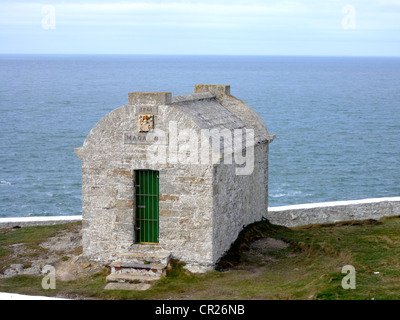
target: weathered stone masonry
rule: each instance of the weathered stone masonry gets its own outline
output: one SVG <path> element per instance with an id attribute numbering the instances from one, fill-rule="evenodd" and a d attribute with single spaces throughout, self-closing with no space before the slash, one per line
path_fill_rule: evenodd
<path id="1" fill-rule="evenodd" d="M 212 268 L 235 239 L 243 226 L 260 219 L 267 214 L 268 202 L 268 145 L 273 139 L 259 115 L 245 103 L 230 95 L 230 87 L 219 85 L 195 85 L 195 93 L 177 97 L 165 92 L 133 92 L 128 95 L 128 104 L 109 113 L 91 130 L 82 147 L 74 150 L 82 162 L 83 255 L 89 259 L 105 263 L 123 259 L 129 260 L 129 256 L 166 253 L 187 263 L 188 270 L 202 271 Z M 135 220 L 138 208 L 135 202 L 135 174 L 136 170 L 153 170 L 158 172 L 159 190 L 158 205 L 159 221 L 158 244 L 137 243 Z M 220 150 L 215 151 L 210 139 L 206 139 L 212 151 L 209 159 L 215 156 L 221 160 L 217 163 L 192 160 L 201 158 L 194 147 L 200 147 L 203 130 L 215 131 L 228 130 L 241 141 L 244 128 L 254 130 L 254 137 L 243 135 L 243 146 L 254 153 L 253 170 L 249 175 L 237 175 L 238 164 L 224 162 L 224 155 L 233 151 L 224 145 Z M 151 154 L 157 154 L 161 161 L 155 161 Z M 195 135 L 199 140 L 192 140 Z"/>

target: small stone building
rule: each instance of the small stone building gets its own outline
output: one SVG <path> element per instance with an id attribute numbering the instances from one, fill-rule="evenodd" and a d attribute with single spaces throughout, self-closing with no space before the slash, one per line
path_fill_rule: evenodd
<path id="1" fill-rule="evenodd" d="M 115 261 L 135 259 L 141 257 L 143 262 L 157 256 L 173 257 L 185 262 L 188 269 L 194 272 L 201 272 L 213 268 L 220 258 L 230 247 L 244 226 L 259 220 L 268 213 L 268 148 L 275 136 L 269 134 L 266 125 L 258 114 L 245 103 L 230 94 L 230 85 L 195 85 L 194 93 L 175 97 L 168 92 L 133 92 L 128 94 L 128 104 L 114 110 L 95 125 L 81 147 L 74 150 L 82 162 L 83 244 L 83 255 L 89 259 L 107 264 Z"/>

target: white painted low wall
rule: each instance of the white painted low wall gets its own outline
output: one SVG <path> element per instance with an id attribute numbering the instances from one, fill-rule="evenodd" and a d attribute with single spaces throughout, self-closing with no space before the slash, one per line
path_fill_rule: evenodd
<path id="1" fill-rule="evenodd" d="M 301 226 L 313 224 L 328 223 L 356 220 L 379 219 L 385 216 L 400 216 L 400 197 L 392 197 L 388 198 L 380 198 L 357 200 L 316 203 L 295 205 L 274 207 L 269 207 L 267 217 L 271 223 L 291 227 Z M 50 225 L 83 220 L 81 215 L 75 216 L 30 217 L 18 218 L 0 218 L 0 228 L 10 228 L 16 226 Z"/>
<path id="2" fill-rule="evenodd" d="M 392 197 L 390 198 L 380 198 L 357 200 L 317 203 L 296 205 L 275 207 L 269 207 L 267 217 L 271 223 L 290 227 L 303 226 L 313 224 L 331 223 L 343 221 L 377 219 L 387 216 L 387 217 L 400 215 L 400 197 Z"/>
<path id="3" fill-rule="evenodd" d="M 82 215 L 77 215 L 75 216 L 57 216 L 35 217 L 29 217 L 7 218 L 0 218 L 0 228 L 10 228 L 18 226 L 21 227 L 25 226 L 48 225 L 52 225 L 72 222 L 77 221 L 82 221 Z"/>

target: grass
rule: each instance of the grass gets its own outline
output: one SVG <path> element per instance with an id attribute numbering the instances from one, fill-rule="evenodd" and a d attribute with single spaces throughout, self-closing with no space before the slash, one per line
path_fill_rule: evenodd
<path id="1" fill-rule="evenodd" d="M 0 291 L 27 294 L 61 296 L 73 298 L 104 299 L 278 299 L 357 300 L 400 299 L 400 217 L 386 219 L 311 226 L 291 229 L 272 225 L 265 221 L 248 226 L 243 230 L 231 249 L 221 260 L 216 270 L 201 274 L 192 274 L 186 271 L 182 262 L 173 260 L 166 276 L 148 290 L 139 292 L 118 290 L 108 291 L 104 290 L 107 269 L 89 277 L 67 282 L 57 281 L 56 290 L 45 290 L 41 288 L 41 277 L 25 276 L 20 275 L 0 280 Z M 23 228 L 11 232 L 0 234 L 0 265 L 10 264 L 8 249 L 3 247 L 11 244 L 24 243 L 37 250 L 38 243 L 44 239 L 61 231 L 66 225 Z M 252 250 L 250 242 L 267 237 L 280 239 L 290 244 L 288 248 L 268 252 L 269 260 L 261 260 Z M 343 289 L 341 285 L 344 276 L 341 272 L 343 265 L 353 265 L 356 271 L 356 289 Z"/>

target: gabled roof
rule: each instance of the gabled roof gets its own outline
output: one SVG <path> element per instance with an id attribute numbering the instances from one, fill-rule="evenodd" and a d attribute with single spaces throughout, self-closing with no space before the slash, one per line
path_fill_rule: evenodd
<path id="1" fill-rule="evenodd" d="M 237 133 L 246 131 L 244 129 L 254 129 L 254 144 L 269 142 L 272 142 L 276 135 L 269 135 L 267 127 L 262 119 L 252 108 L 242 101 L 230 95 L 230 87 L 222 85 L 195 85 L 195 93 L 186 95 L 172 96 L 170 105 L 178 107 L 187 114 L 191 116 L 192 120 L 198 125 L 200 129 L 207 129 L 209 130 L 216 129 L 220 131 L 226 129 L 233 131 L 236 129 L 242 129 L 234 131 Z M 243 139 L 250 139 L 244 135 L 243 135 Z M 248 142 L 248 146 L 253 144 Z"/>
<path id="2" fill-rule="evenodd" d="M 276 135 L 269 134 L 267 127 L 261 118 L 252 108 L 242 101 L 234 97 L 230 93 L 230 86 L 224 85 L 196 85 L 193 93 L 186 95 L 172 96 L 170 92 L 132 92 L 128 94 L 128 104 L 112 111 L 96 124 L 89 134 L 81 148 L 76 148 L 75 151 L 80 158 L 84 149 L 92 144 L 96 146 L 102 141 L 109 141 L 113 139 L 120 139 L 116 135 L 115 130 L 110 129 L 110 125 L 120 121 L 124 124 L 117 124 L 119 129 L 124 126 L 133 127 L 129 120 L 134 114 L 131 107 L 135 106 L 146 108 L 161 106 L 177 110 L 186 115 L 199 130 L 209 130 L 207 134 L 214 139 L 211 141 L 220 141 L 217 152 L 229 153 L 259 144 L 272 142 Z M 224 138 L 231 139 L 231 143 L 225 143 Z M 241 141 L 240 145 L 235 146 L 235 141 Z M 245 130 L 250 128 L 250 132 Z M 100 135 L 100 139 L 95 137 Z"/>

